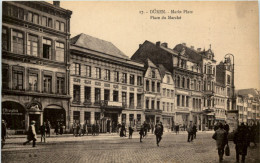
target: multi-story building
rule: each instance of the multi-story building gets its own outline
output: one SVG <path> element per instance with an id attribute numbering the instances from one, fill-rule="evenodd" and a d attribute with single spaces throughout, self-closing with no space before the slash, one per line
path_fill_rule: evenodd
<path id="1" fill-rule="evenodd" d="M 70 115 L 70 127 L 75 122 L 82 124 L 86 122 L 88 125 L 95 124 L 99 124 L 102 132 L 116 132 L 116 126 L 123 123 L 127 126 L 130 125 L 139 127 L 144 120 L 143 109 L 143 81 L 144 65 L 132 61 L 122 52 L 110 42 L 106 41 L 84 34 L 79 34 L 71 39 L 70 52 L 70 93 L 72 97 L 69 115 Z"/>
<path id="2" fill-rule="evenodd" d="M 70 19 L 72 12 L 68 10 L 64 9 L 59 6 L 59 2 L 50 3 L 39 1 L 4 1 L 2 7 L 3 14 L 2 21 L 2 119 L 6 120 L 8 129 L 18 132 L 23 132 L 28 129 L 31 120 L 36 120 L 36 130 L 46 120 L 50 121 L 53 128 L 58 122 L 68 127 L 68 119 L 69 97 L 68 84 L 69 74 L 68 55 L 70 31 Z"/>
<path id="3" fill-rule="evenodd" d="M 217 83 L 215 83 L 214 100 L 215 118 L 215 122 L 221 122 L 223 123 L 226 119 L 226 111 L 225 106 L 226 102 L 225 87 L 224 83 L 215 82 Z"/>

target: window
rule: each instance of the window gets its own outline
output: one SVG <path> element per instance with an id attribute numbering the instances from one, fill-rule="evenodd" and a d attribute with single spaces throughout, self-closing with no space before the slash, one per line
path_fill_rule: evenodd
<path id="1" fill-rule="evenodd" d="M 194 80 L 194 90 L 197 90 L 197 82 L 198 81 Z"/>
<path id="2" fill-rule="evenodd" d="M 24 79 L 23 81 L 24 77 L 23 79 L 24 72 L 21 70 L 13 70 L 12 78 L 13 82 L 12 80 L 13 84 L 13 89 L 18 90 L 23 90 L 23 83 Z"/>
<path id="3" fill-rule="evenodd" d="M 38 52 L 38 38 L 37 36 L 29 35 L 28 41 L 27 44 L 27 53 L 28 55 L 37 56 Z"/>
<path id="4" fill-rule="evenodd" d="M 91 87 L 89 87 L 85 86 L 85 102 L 90 102 L 91 98 Z"/>
<path id="5" fill-rule="evenodd" d="M 15 6 L 11 6 L 12 8 L 12 16 L 19 18 L 18 17 L 18 8 Z"/>
<path id="6" fill-rule="evenodd" d="M 79 63 L 74 63 L 75 67 L 75 75 L 80 75 L 81 73 L 80 74 L 81 70 L 80 65 Z"/>
<path id="7" fill-rule="evenodd" d="M 163 111 L 165 111 L 165 102 L 163 102 Z"/>
<path id="8" fill-rule="evenodd" d="M 173 103 L 171 103 L 171 112 L 173 112 Z"/>
<path id="9" fill-rule="evenodd" d="M 127 103 L 126 98 L 126 92 L 122 92 L 122 102 L 123 106 L 126 106 Z"/>
<path id="10" fill-rule="evenodd" d="M 227 88 L 227 96 L 231 96 L 230 88 Z"/>
<path id="11" fill-rule="evenodd" d="M 42 17 L 42 24 L 43 26 L 47 26 L 47 17 L 43 16 Z"/>
<path id="12" fill-rule="evenodd" d="M 166 96 L 166 88 L 163 88 L 163 96 Z"/>
<path id="13" fill-rule="evenodd" d="M 146 80 L 146 91 L 149 91 L 149 80 Z"/>
<path id="14" fill-rule="evenodd" d="M 45 39 L 43 39 L 43 58 L 50 59 L 51 59 L 51 50 L 52 52 L 51 47 L 51 43 L 52 45 L 51 40 Z"/>
<path id="15" fill-rule="evenodd" d="M 37 14 L 33 14 L 33 23 L 38 24 L 39 24 L 39 15 Z"/>
<path id="16" fill-rule="evenodd" d="M 153 106 L 155 105 L 155 101 L 153 99 L 151 102 L 151 109 L 152 109 L 156 108 Z"/>
<path id="17" fill-rule="evenodd" d="M 133 85 L 134 85 L 135 81 L 133 80 L 135 80 L 135 76 L 131 74 L 130 75 L 130 84 Z"/>
<path id="18" fill-rule="evenodd" d="M 182 106 L 184 106 L 184 104 L 185 96 L 182 96 Z"/>
<path id="19" fill-rule="evenodd" d="M 87 77 L 91 77 L 91 66 L 88 66 L 87 64 L 86 69 L 86 75 Z"/>
<path id="20" fill-rule="evenodd" d="M 170 97 L 170 91 L 171 90 L 167 89 L 167 97 Z"/>
<path id="21" fill-rule="evenodd" d="M 109 101 L 110 99 L 110 90 L 105 89 L 104 92 L 104 99 L 105 101 Z"/>
<path id="22" fill-rule="evenodd" d="M 182 88 L 185 88 L 185 78 L 183 76 L 182 81 Z"/>
<path id="23" fill-rule="evenodd" d="M 137 94 L 137 107 L 139 107 L 140 109 L 142 100 L 142 95 L 141 94 Z"/>
<path id="24" fill-rule="evenodd" d="M 7 89 L 9 88 L 8 84 L 9 86 L 9 69 L 8 65 L 6 65 L 2 64 L 2 89 Z"/>
<path id="25" fill-rule="evenodd" d="M 152 81 L 152 92 L 155 92 L 155 83 L 156 82 Z"/>
<path id="26" fill-rule="evenodd" d="M 180 77 L 178 75 L 177 80 L 177 87 L 180 87 Z"/>
<path id="27" fill-rule="evenodd" d="M 101 69 L 96 67 L 96 77 L 97 79 L 101 79 Z"/>
<path id="28" fill-rule="evenodd" d="M 127 83 L 127 74 L 125 73 L 123 73 L 122 78 L 122 83 Z"/>
<path id="29" fill-rule="evenodd" d="M 193 108 L 195 108 L 195 99 L 193 97 Z"/>
<path id="30" fill-rule="evenodd" d="M 73 111 L 73 121 L 77 123 L 80 123 L 80 111 Z"/>
<path id="31" fill-rule="evenodd" d="M 167 112 L 168 112 L 170 107 L 168 102 L 167 104 Z"/>
<path id="32" fill-rule="evenodd" d="M 155 78 L 155 71 L 152 71 L 152 78 Z"/>
<path id="33" fill-rule="evenodd" d="M 2 49 L 4 50 L 8 50 L 8 29 L 4 28 L 2 28 Z"/>
<path id="34" fill-rule="evenodd" d="M 55 25 L 55 29 L 58 30 L 60 30 L 60 22 L 58 21 L 54 22 L 57 23 Z"/>
<path id="35" fill-rule="evenodd" d="M 198 91 L 201 91 L 201 81 L 198 81 Z"/>
<path id="36" fill-rule="evenodd" d="M 160 101 L 157 101 L 157 109 L 160 110 Z"/>
<path id="37" fill-rule="evenodd" d="M 48 27 L 52 28 L 53 24 L 52 26 L 52 18 L 48 18 Z"/>
<path id="38" fill-rule="evenodd" d="M 146 101 L 146 109 L 149 109 L 149 98 L 147 98 Z"/>
<path id="39" fill-rule="evenodd" d="M 95 102 L 98 103 L 99 103 L 101 99 L 100 96 L 101 98 L 100 88 L 95 88 Z"/>
<path id="40" fill-rule="evenodd" d="M 187 79 L 187 89 L 190 89 L 190 79 Z"/>
<path id="41" fill-rule="evenodd" d="M 157 83 L 157 91 L 159 94 L 160 90 L 160 83 Z"/>
<path id="42" fill-rule="evenodd" d="M 171 97 L 174 97 L 174 92 L 175 91 L 171 90 Z"/>
<path id="43" fill-rule="evenodd" d="M 84 112 L 84 119 L 87 125 L 88 124 L 89 125 L 90 124 L 91 114 L 90 112 Z"/>
<path id="44" fill-rule="evenodd" d="M 30 12 L 28 12 L 28 20 L 29 22 L 33 22 L 33 14 Z"/>
<path id="45" fill-rule="evenodd" d="M 116 71 L 114 73 L 114 82 L 119 82 L 119 73 L 120 72 Z"/>
<path id="46" fill-rule="evenodd" d="M 60 94 L 65 94 L 65 78 L 63 77 L 57 77 L 57 93 Z"/>
<path id="47" fill-rule="evenodd" d="M 60 29 L 63 33 L 65 30 L 65 24 L 61 22 L 60 27 Z"/>
<path id="48" fill-rule="evenodd" d="M 110 81 L 110 70 L 105 69 L 107 70 L 105 70 L 105 75 L 104 80 L 106 80 Z"/>
<path id="49" fill-rule="evenodd" d="M 29 73 L 29 91 L 31 91 L 35 92 L 39 89 L 37 89 L 38 85 L 38 74 L 36 73 Z"/>
<path id="50" fill-rule="evenodd" d="M 137 85 L 139 86 L 143 85 L 142 78 L 142 76 L 138 76 L 137 79 Z"/>
<path id="51" fill-rule="evenodd" d="M 129 114 L 129 118 L 130 126 L 133 126 L 134 124 L 134 114 Z"/>
<path id="52" fill-rule="evenodd" d="M 177 95 L 177 106 L 180 106 L 180 95 Z"/>
<path id="53" fill-rule="evenodd" d="M 23 33 L 15 31 L 12 32 L 12 36 L 13 42 L 12 41 L 13 52 L 16 53 L 23 54 L 24 52 L 24 40 Z"/>
<path id="54" fill-rule="evenodd" d="M 230 75 L 227 75 L 227 84 L 230 84 Z"/>
<path id="55" fill-rule="evenodd" d="M 52 89 L 52 76 L 46 75 L 45 74 L 43 78 L 44 88 L 44 92 L 47 93 L 51 93 Z"/>
<path id="56" fill-rule="evenodd" d="M 65 51 L 64 48 L 64 43 L 58 42 L 56 42 L 56 61 L 64 62 Z"/>
<path id="57" fill-rule="evenodd" d="M 170 78 L 171 77 L 167 76 L 167 81 L 168 85 L 170 82 Z"/>
<path id="58" fill-rule="evenodd" d="M 113 101 L 118 101 L 118 91 L 113 91 Z"/>
<path id="59" fill-rule="evenodd" d="M 186 107 L 189 107 L 189 98 L 190 97 L 186 96 Z"/>
<path id="60" fill-rule="evenodd" d="M 129 101 L 130 105 L 129 107 L 132 108 L 134 108 L 134 93 L 130 93 Z"/>

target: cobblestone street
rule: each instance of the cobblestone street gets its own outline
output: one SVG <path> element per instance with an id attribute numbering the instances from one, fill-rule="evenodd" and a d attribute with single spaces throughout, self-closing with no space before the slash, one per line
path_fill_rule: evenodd
<path id="1" fill-rule="evenodd" d="M 159 148 L 156 145 L 154 135 L 149 134 L 148 137 L 143 139 L 143 143 L 139 143 L 139 138 L 137 133 L 134 134 L 133 139 L 121 138 L 117 135 L 108 135 L 76 137 L 61 137 L 49 138 L 47 144 L 38 143 L 36 148 L 32 148 L 31 144 L 23 147 L 22 143 L 26 138 L 7 139 L 6 145 L 2 151 L 2 162 L 64 162 L 62 163 L 69 162 L 109 162 L 113 163 L 122 162 L 177 162 L 175 163 L 203 162 L 207 163 L 212 162 L 218 162 L 217 150 L 216 149 L 215 142 L 211 137 L 213 133 L 205 133 L 199 132 L 197 135 L 197 139 L 190 143 L 187 142 L 187 134 L 183 133 L 176 135 L 172 133 L 165 133 Z M 259 153 L 259 148 L 250 147 L 248 153 L 246 160 L 246 162 L 260 162 Z M 228 157 L 224 157 L 224 163 L 235 162 L 235 151 L 233 142 L 229 142 L 231 150 L 231 156 Z"/>

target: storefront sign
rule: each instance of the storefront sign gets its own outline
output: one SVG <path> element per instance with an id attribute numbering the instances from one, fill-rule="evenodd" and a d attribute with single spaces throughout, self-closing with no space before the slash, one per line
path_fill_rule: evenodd
<path id="1" fill-rule="evenodd" d="M 21 112 L 20 114 L 18 109 L 11 109 L 3 108 L 2 110 L 2 114 L 9 115 L 22 115 L 22 114 Z"/>

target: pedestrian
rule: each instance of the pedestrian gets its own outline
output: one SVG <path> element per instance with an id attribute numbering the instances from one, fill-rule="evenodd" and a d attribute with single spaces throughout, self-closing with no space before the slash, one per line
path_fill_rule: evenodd
<path id="1" fill-rule="evenodd" d="M 129 129 L 129 139 L 132 139 L 132 135 L 134 130 L 130 124 Z"/>
<path id="2" fill-rule="evenodd" d="M 142 142 L 142 138 L 144 137 L 144 127 L 145 126 L 141 125 L 141 128 L 139 132 L 140 138 L 140 142 Z"/>
<path id="3" fill-rule="evenodd" d="M 117 129 L 117 133 L 120 133 L 121 124 L 119 123 L 118 122 Z"/>
<path id="4" fill-rule="evenodd" d="M 2 143 L 1 147 L 2 145 L 2 149 L 5 144 L 7 130 L 5 120 L 2 120 L 2 124 L 1 133 L 2 131 L 1 136 L 1 145 Z"/>
<path id="5" fill-rule="evenodd" d="M 80 121 L 77 125 L 77 135 L 80 136 L 81 136 L 81 126 Z"/>
<path id="6" fill-rule="evenodd" d="M 187 128 L 188 135 L 188 139 L 187 142 L 189 142 L 193 141 L 193 130 L 192 121 L 190 121 L 190 123 Z"/>
<path id="7" fill-rule="evenodd" d="M 245 158 L 247 154 L 247 149 L 248 145 L 250 142 L 249 133 L 247 131 L 246 127 L 243 122 L 234 133 L 234 138 L 233 140 L 235 145 L 236 153 L 236 161 L 239 162 L 239 155 L 242 155 L 242 163 L 246 162 L 245 161 Z"/>
<path id="8" fill-rule="evenodd" d="M 153 135 L 154 132 L 154 122 L 151 123 L 151 129 Z"/>
<path id="9" fill-rule="evenodd" d="M 95 132 L 96 128 L 95 130 L 95 124 L 93 124 L 91 129 L 93 137 L 94 135 L 95 137 Z"/>
<path id="10" fill-rule="evenodd" d="M 157 146 L 159 146 L 159 144 L 162 139 L 163 131 L 163 127 L 162 123 L 158 123 L 155 127 L 155 131 L 156 139 Z"/>
<path id="11" fill-rule="evenodd" d="M 125 124 L 123 123 L 121 127 L 120 136 L 121 137 L 126 137 L 126 130 L 125 132 L 126 128 L 125 130 Z"/>
<path id="12" fill-rule="evenodd" d="M 87 127 L 86 120 L 83 125 L 83 137 L 86 133 L 87 135 Z"/>
<path id="13" fill-rule="evenodd" d="M 219 161 L 222 162 L 223 160 L 224 150 L 225 146 L 227 143 L 228 142 L 227 137 L 227 133 L 223 128 L 223 127 L 222 123 L 219 123 L 218 128 L 215 132 L 213 136 L 211 137 L 216 140 L 217 150 L 218 148 Z"/>
<path id="14" fill-rule="evenodd" d="M 60 123 L 60 135 L 64 134 L 63 133 L 63 127 L 64 127 L 62 123 Z"/>
<path id="15" fill-rule="evenodd" d="M 30 124 L 27 136 L 27 141 L 22 144 L 25 145 L 31 141 L 33 141 L 33 143 L 32 147 L 36 147 L 36 143 L 37 137 L 35 129 L 35 121 L 31 121 L 31 126 Z"/>
<path id="16" fill-rule="evenodd" d="M 50 134 L 51 126 L 50 121 L 47 120 L 46 127 L 46 134 L 49 135 L 50 138 Z"/>
<path id="17" fill-rule="evenodd" d="M 57 136 L 59 133 L 59 129 L 60 127 L 59 122 L 57 122 L 55 128 L 55 132 Z"/>
<path id="18" fill-rule="evenodd" d="M 179 125 L 177 123 L 175 127 L 176 133 L 176 135 L 179 134 Z"/>
<path id="19" fill-rule="evenodd" d="M 99 134 L 100 130 L 99 132 L 100 129 L 99 124 L 98 122 L 95 126 L 95 131 L 96 135 L 100 135 Z"/>
<path id="20" fill-rule="evenodd" d="M 193 126 L 193 139 L 196 139 L 196 136 L 197 128 L 195 123 Z"/>
<path id="21" fill-rule="evenodd" d="M 46 127 L 46 123 L 44 122 L 42 123 L 44 124 L 40 126 L 41 139 L 41 143 L 43 140 L 45 144 L 46 142 L 46 131 L 47 131 Z"/>
<path id="22" fill-rule="evenodd" d="M 77 134 L 77 123 L 74 121 L 72 128 L 73 130 L 73 134 L 76 138 Z"/>
<path id="23" fill-rule="evenodd" d="M 225 120 L 224 129 L 227 133 L 228 135 L 229 131 L 229 126 Z"/>

